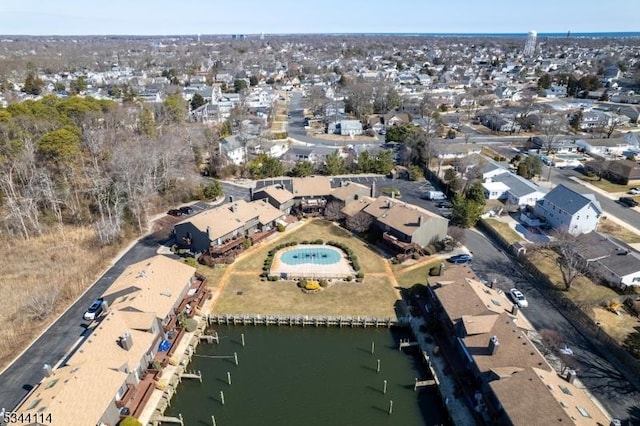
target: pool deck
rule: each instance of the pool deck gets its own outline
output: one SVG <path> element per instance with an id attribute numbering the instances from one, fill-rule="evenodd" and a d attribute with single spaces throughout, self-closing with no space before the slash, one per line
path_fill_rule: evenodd
<path id="1" fill-rule="evenodd" d="M 340 250 L 334 247 L 326 245 L 301 245 L 283 249 L 275 255 L 269 274 L 274 275 L 292 277 L 317 278 L 319 279 L 324 278 L 344 278 L 348 276 L 354 276 L 355 272 L 351 266 L 344 253 Z M 334 250 L 340 253 L 340 258 L 336 263 L 330 264 L 319 264 L 311 262 L 303 263 L 296 265 L 287 264 L 281 260 L 281 256 L 285 253 L 290 251 L 304 249 L 329 249 Z"/>

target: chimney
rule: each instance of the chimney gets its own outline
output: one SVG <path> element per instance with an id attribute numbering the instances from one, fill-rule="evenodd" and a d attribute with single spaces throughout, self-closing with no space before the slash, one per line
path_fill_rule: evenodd
<path id="1" fill-rule="evenodd" d="M 374 180 L 371 185 L 371 190 L 370 194 L 371 198 L 375 198 L 376 188 L 376 183 Z"/>
<path id="2" fill-rule="evenodd" d="M 44 364 L 42 368 L 45 377 L 50 377 L 53 373 L 52 366 L 49 364 Z"/>
<path id="3" fill-rule="evenodd" d="M 421 215 L 419 215 L 418 220 L 418 226 L 421 226 L 423 223 L 423 216 Z"/>
<path id="4" fill-rule="evenodd" d="M 232 203 L 231 206 L 231 211 L 234 213 L 236 213 L 237 207 L 238 206 L 234 203 Z M 232 198 L 231 196 L 230 198 Z"/>
<path id="5" fill-rule="evenodd" d="M 208 239 L 211 240 L 211 234 L 212 236 L 211 227 L 209 226 L 207 226 L 206 229 Z"/>
<path id="6" fill-rule="evenodd" d="M 444 273 L 445 269 L 445 265 L 444 263 L 440 263 L 439 268 L 439 276 L 442 276 Z"/>
<path id="7" fill-rule="evenodd" d="M 490 355 L 494 355 L 497 351 L 499 346 L 499 342 L 497 336 L 492 336 L 489 341 L 489 349 Z"/>
<path id="8" fill-rule="evenodd" d="M 572 369 L 569 369 L 567 373 L 566 379 L 569 383 L 573 384 L 576 378 L 576 371 Z"/>
<path id="9" fill-rule="evenodd" d="M 230 195 L 229 198 L 229 203 L 233 203 L 234 201 L 234 199 L 232 195 Z"/>
<path id="10" fill-rule="evenodd" d="M 391 200 L 387 200 L 386 206 L 389 210 L 392 206 L 392 202 Z"/>
<path id="11" fill-rule="evenodd" d="M 512 315 L 517 315 L 519 308 L 517 304 L 513 304 L 512 306 L 512 310 L 511 311 Z"/>
<path id="12" fill-rule="evenodd" d="M 253 199 L 254 194 L 254 190 L 253 188 L 249 188 L 249 197 L 251 202 Z"/>
<path id="13" fill-rule="evenodd" d="M 107 301 L 103 300 L 102 301 L 102 309 L 105 314 L 108 314 L 109 312 L 109 305 Z"/>
<path id="14" fill-rule="evenodd" d="M 119 342 L 120 346 L 127 351 L 131 349 L 133 345 L 132 338 L 129 332 L 126 332 L 120 337 Z"/>

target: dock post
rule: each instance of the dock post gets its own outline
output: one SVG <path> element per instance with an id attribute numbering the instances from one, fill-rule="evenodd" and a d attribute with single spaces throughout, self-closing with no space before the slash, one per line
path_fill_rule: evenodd
<path id="1" fill-rule="evenodd" d="M 237 352 L 234 352 L 234 359 L 236 367 L 238 365 L 238 361 Z"/>
<path id="2" fill-rule="evenodd" d="M 200 369 L 198 372 L 198 377 L 201 384 L 202 382 L 202 375 Z"/>
<path id="3" fill-rule="evenodd" d="M 245 337 L 243 332 L 241 335 L 241 343 L 244 348 L 245 345 Z"/>
<path id="4" fill-rule="evenodd" d="M 391 415 L 393 410 L 393 402 L 391 399 L 389 402 L 389 407 L 388 414 Z"/>
<path id="5" fill-rule="evenodd" d="M 376 372 L 380 373 L 378 372 L 380 372 L 380 367 L 381 363 L 380 359 L 377 359 L 377 367 Z"/>
<path id="6" fill-rule="evenodd" d="M 213 415 L 211 416 L 212 422 L 212 426 L 217 426 L 216 423 L 215 416 Z"/>
<path id="7" fill-rule="evenodd" d="M 220 399 L 223 406 L 225 403 L 224 395 L 223 391 L 220 391 Z"/>
<path id="8" fill-rule="evenodd" d="M 375 343 L 373 340 L 371 343 L 371 354 L 374 354 L 375 350 Z"/>
<path id="9" fill-rule="evenodd" d="M 218 345 L 219 343 L 219 336 L 217 330 L 214 335 L 214 340 L 215 340 Z"/>
<path id="10" fill-rule="evenodd" d="M 384 380 L 383 383 L 383 394 L 386 394 L 387 388 L 387 380 Z"/>
<path id="11" fill-rule="evenodd" d="M 184 426 L 184 423 L 183 418 L 181 413 L 179 413 L 178 417 L 179 415 L 180 425 L 183 426 Z"/>
<path id="12" fill-rule="evenodd" d="M 230 372 L 227 372 L 227 381 L 230 386 L 232 382 L 231 381 L 231 377 Z"/>
<path id="13" fill-rule="evenodd" d="M 417 389 L 418 385 L 418 380 L 419 379 L 415 378 L 414 391 L 414 393 Z"/>

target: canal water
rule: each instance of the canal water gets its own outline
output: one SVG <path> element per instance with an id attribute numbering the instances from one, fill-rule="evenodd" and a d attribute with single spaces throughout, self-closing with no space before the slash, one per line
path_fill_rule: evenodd
<path id="1" fill-rule="evenodd" d="M 447 424 L 445 413 L 435 389 L 424 388 L 414 391 L 415 378 L 427 379 L 427 373 L 414 348 L 398 349 L 399 338 L 409 338 L 408 331 L 382 328 L 349 328 L 237 326 L 216 326 L 221 344 L 202 342 L 187 369 L 202 372 L 203 382 L 184 378 L 165 415 L 174 416 L 182 415 L 186 425 L 212 425 L 214 415 L 217 426 L 286 426 L 290 425 L 321 426 L 434 425 Z M 387 383 L 386 395 L 383 391 L 385 379 Z M 238 365 L 235 364 L 234 353 L 237 353 Z M 224 406 L 221 400 L 221 390 L 224 394 Z M 241 345 L 243 333 L 246 346 Z M 231 386 L 226 374 L 230 372 Z M 392 414 L 388 413 L 392 401 Z"/>

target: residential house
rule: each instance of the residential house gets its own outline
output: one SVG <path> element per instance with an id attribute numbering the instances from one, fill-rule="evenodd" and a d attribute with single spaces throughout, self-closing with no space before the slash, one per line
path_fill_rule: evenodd
<path id="1" fill-rule="evenodd" d="M 549 88 L 544 90 L 545 96 L 548 98 L 562 97 L 566 97 L 567 95 L 567 89 L 565 86 L 551 85 Z"/>
<path id="2" fill-rule="evenodd" d="M 585 163 L 584 166 L 585 171 L 595 173 L 595 174 L 612 182 L 623 185 L 627 185 L 640 183 L 640 165 L 635 161 L 625 159 L 623 160 L 608 160 L 590 161 Z"/>
<path id="3" fill-rule="evenodd" d="M 373 227 L 381 232 L 386 243 L 397 251 L 402 252 L 420 251 L 425 247 L 436 242 L 444 240 L 447 234 L 448 219 L 417 206 L 412 205 L 390 197 L 381 196 L 362 210 L 373 218 Z"/>
<path id="4" fill-rule="evenodd" d="M 534 209 L 534 214 L 539 217 L 545 220 L 546 224 L 556 230 L 569 233 L 573 235 L 577 235 L 595 231 L 597 227 L 602 211 L 599 203 L 595 198 L 593 194 L 581 194 L 563 185 L 558 185 L 537 202 Z"/>
<path id="5" fill-rule="evenodd" d="M 529 206 L 533 207 L 539 199 L 543 197 L 545 193 L 541 188 L 532 182 L 522 177 L 510 172 L 497 175 L 490 179 L 492 182 L 501 183 L 508 187 L 508 189 L 505 193 L 498 197 L 498 199 L 504 199 L 507 204 L 523 207 L 525 206 Z M 493 189 L 497 189 L 495 186 Z"/>
<path id="6" fill-rule="evenodd" d="M 294 197 L 294 205 L 303 213 L 309 215 L 322 214 L 328 198 L 333 190 L 330 177 L 320 176 L 311 176 L 309 177 L 300 177 L 291 179 L 291 191 Z"/>
<path id="7" fill-rule="evenodd" d="M 361 135 L 363 132 L 362 123 L 358 120 L 341 120 L 336 127 L 336 131 L 341 135 L 346 136 L 352 136 Z"/>
<path id="8" fill-rule="evenodd" d="M 581 139 L 576 140 L 575 145 L 589 155 L 600 157 L 617 156 L 621 156 L 625 152 L 638 147 L 629 142 L 629 140 L 622 137 L 617 138 Z"/>
<path id="9" fill-rule="evenodd" d="M 151 362 L 159 356 L 159 342 L 165 340 L 174 351 L 182 335 L 169 335 L 166 328 L 176 317 L 177 312 L 187 300 L 198 292 L 203 293 L 204 283 L 196 278 L 194 268 L 182 262 L 159 255 L 128 266 L 106 291 L 103 297 L 107 305 L 104 315 L 96 319 L 98 326 L 90 329 L 90 334 L 59 368 L 45 370 L 45 379 L 23 400 L 16 411 L 26 413 L 41 412 L 51 416 L 53 424 L 77 424 L 79 412 L 85 424 L 101 424 L 114 426 L 126 415 L 140 416 L 156 385 L 158 377 L 148 370 Z"/>
<path id="10" fill-rule="evenodd" d="M 248 146 L 251 143 L 248 138 L 237 135 L 230 135 L 223 139 L 219 143 L 219 152 L 227 158 L 229 162 L 239 165 L 247 162 Z"/>
<path id="11" fill-rule="evenodd" d="M 251 200 L 256 200 L 265 199 L 273 206 L 286 214 L 290 214 L 292 208 L 294 204 L 294 196 L 290 191 L 280 185 L 272 185 L 270 186 L 266 186 L 256 190 L 250 189 L 250 196 Z"/>
<path id="12" fill-rule="evenodd" d="M 337 148 L 333 147 L 314 145 L 316 146 L 311 146 L 291 145 L 287 151 L 281 156 L 282 161 L 293 162 L 304 161 L 308 161 L 315 165 L 324 165 L 328 156 L 336 152 Z"/>
<path id="13" fill-rule="evenodd" d="M 174 226 L 173 232 L 177 246 L 190 250 L 194 253 L 202 253 L 206 252 L 215 257 L 221 257 L 236 254 L 240 251 L 245 240 L 250 239 L 255 242 L 263 237 L 263 234 L 273 231 L 278 220 L 282 219 L 284 212 L 275 207 L 264 199 L 250 202 L 243 200 L 234 201 L 231 196 L 229 203 L 213 209 L 202 212 L 180 222 Z"/>
<path id="14" fill-rule="evenodd" d="M 362 197 L 374 196 L 375 190 L 375 184 L 371 187 L 358 183 L 350 181 L 340 181 L 340 185 L 331 192 L 329 197 L 330 201 L 334 201 L 338 203 L 340 210 L 349 203 Z"/>
<path id="15" fill-rule="evenodd" d="M 604 280 L 610 285 L 620 288 L 624 288 L 628 286 L 640 286 L 640 253 L 629 246 L 597 232 L 590 232 L 579 236 L 577 243 L 580 249 L 579 254 L 585 263 L 585 268 L 590 272 Z"/>

